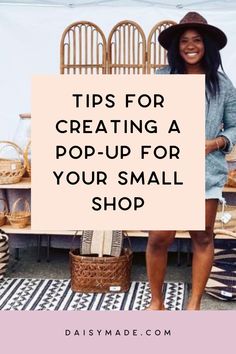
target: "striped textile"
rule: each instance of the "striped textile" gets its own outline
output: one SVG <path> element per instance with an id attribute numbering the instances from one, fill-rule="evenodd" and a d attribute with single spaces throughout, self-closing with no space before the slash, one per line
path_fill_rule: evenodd
<path id="1" fill-rule="evenodd" d="M 120 230 L 114 230 L 110 231 L 106 230 L 84 230 L 81 238 L 80 253 L 82 255 L 98 254 L 100 257 L 104 255 L 116 256 L 120 256 L 122 248 L 123 242 L 123 232 Z"/>
<path id="2" fill-rule="evenodd" d="M 9 252 L 8 237 L 0 228 L 0 278 L 1 280 L 4 276 L 7 269 L 9 258 Z"/>
<path id="3" fill-rule="evenodd" d="M 210 276 L 206 285 L 205 291 L 210 295 L 221 300 L 228 301 L 232 300 L 236 300 L 236 249 L 216 249 L 215 252 L 214 261 Z"/>
<path id="4" fill-rule="evenodd" d="M 0 310 L 11 311 L 90 311 L 117 311 L 128 310 L 137 311 L 145 309 L 150 302 L 151 298 L 150 288 L 148 282 L 136 281 L 132 281 L 128 292 L 118 293 L 80 293 L 71 291 L 70 279 L 38 279 L 6 278 L 0 281 Z M 188 294 L 188 285 L 180 282 L 172 282 L 170 283 L 165 283 L 163 287 L 164 302 L 166 309 L 173 311 L 183 310 Z"/>

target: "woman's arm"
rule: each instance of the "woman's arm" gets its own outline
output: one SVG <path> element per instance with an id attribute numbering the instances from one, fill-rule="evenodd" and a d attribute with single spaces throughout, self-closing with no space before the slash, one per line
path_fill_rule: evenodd
<path id="1" fill-rule="evenodd" d="M 236 90 L 232 84 L 230 80 L 228 80 L 228 82 L 225 102 L 224 109 L 223 124 L 223 128 L 222 132 L 220 132 L 218 139 L 222 137 L 226 139 L 227 144 L 225 146 L 221 147 L 222 152 L 226 154 L 231 152 L 232 149 L 234 144 L 236 144 Z"/>
<path id="2" fill-rule="evenodd" d="M 217 138 L 209 140 L 206 140 L 205 145 L 205 153 L 206 155 L 216 150 L 220 150 L 225 151 L 225 149 L 227 149 L 229 144 L 229 140 L 224 136 L 218 136 Z"/>

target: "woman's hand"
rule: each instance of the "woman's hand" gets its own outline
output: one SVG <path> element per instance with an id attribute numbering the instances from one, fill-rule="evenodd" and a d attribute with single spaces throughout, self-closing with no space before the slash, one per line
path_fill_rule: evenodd
<path id="1" fill-rule="evenodd" d="M 224 136 L 220 136 L 218 137 L 210 140 L 206 140 L 205 145 L 205 155 L 207 155 L 212 152 L 216 150 L 219 150 L 226 147 L 227 143 L 226 138 L 222 137 Z"/>
<path id="2" fill-rule="evenodd" d="M 218 149 L 216 141 L 215 140 L 217 139 L 213 139 L 209 140 L 206 140 L 205 145 L 205 155 L 207 155 L 213 151 Z"/>

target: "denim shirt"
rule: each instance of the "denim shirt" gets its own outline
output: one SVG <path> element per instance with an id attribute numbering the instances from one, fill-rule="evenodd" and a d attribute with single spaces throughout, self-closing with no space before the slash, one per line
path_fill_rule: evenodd
<path id="1" fill-rule="evenodd" d="M 225 154 L 230 153 L 235 143 L 236 145 L 236 90 L 229 79 L 225 74 L 218 72 L 220 93 L 213 99 L 206 89 L 206 96 L 209 97 L 206 101 L 205 114 L 205 129 L 206 139 L 213 139 L 219 136 L 225 136 L 229 142 L 225 150 L 216 150 L 210 153 L 206 156 L 205 175 L 205 198 L 210 199 L 214 198 L 218 199 L 222 199 L 222 190 L 227 179 L 228 170 L 227 163 L 225 159 Z M 170 74 L 170 66 L 156 70 L 156 74 Z"/>

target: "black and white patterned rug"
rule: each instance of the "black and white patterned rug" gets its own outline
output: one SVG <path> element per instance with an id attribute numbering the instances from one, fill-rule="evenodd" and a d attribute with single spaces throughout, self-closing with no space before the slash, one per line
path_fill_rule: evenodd
<path id="1" fill-rule="evenodd" d="M 103 311 L 110 310 L 114 311 L 125 310 L 143 310 L 149 304 L 151 295 L 148 282 L 133 281 L 128 292 L 124 293 L 109 293 L 105 294 L 77 293 L 71 291 L 70 284 L 70 280 L 66 279 L 19 279 L 5 278 L 0 283 L 0 310 L 43 310 L 56 311 L 65 310 L 69 311 L 78 310 L 98 310 Z M 182 310 L 187 296 L 187 284 L 179 282 L 164 283 L 163 291 L 165 296 L 165 307 L 169 310 Z"/>

